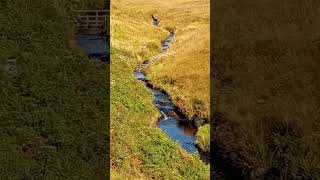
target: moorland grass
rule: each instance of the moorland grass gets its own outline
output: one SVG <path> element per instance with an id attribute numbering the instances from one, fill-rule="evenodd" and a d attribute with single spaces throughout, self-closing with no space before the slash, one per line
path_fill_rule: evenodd
<path id="1" fill-rule="evenodd" d="M 230 0 L 226 1 L 215 1 L 213 7 L 214 15 L 214 54 L 215 80 L 217 94 L 214 100 L 216 116 L 215 121 L 217 128 L 212 145 L 215 151 L 214 155 L 221 160 L 225 166 L 231 168 L 236 176 L 245 179 L 320 179 L 320 133 L 319 104 L 320 100 L 319 91 L 319 43 L 318 22 L 320 2 L 315 0 L 287 1 L 283 0 L 275 1 L 262 0 L 258 1 L 243 1 Z"/>
<path id="2" fill-rule="evenodd" d="M 148 79 L 152 82 L 154 86 L 165 90 L 170 96 L 173 102 L 190 120 L 194 121 L 196 125 L 201 125 L 205 121 L 210 120 L 210 1 L 206 0 L 197 1 L 193 0 L 180 0 L 176 1 L 153 1 L 154 5 L 153 11 L 149 11 L 149 14 L 152 14 L 160 20 L 159 26 L 165 28 L 175 30 L 175 39 L 170 47 L 168 55 L 162 57 L 160 62 L 153 65 L 146 71 Z M 210 143 L 210 138 L 205 138 L 206 142 L 202 141 L 197 141 L 199 148 L 204 147 Z M 209 133 L 203 136 L 210 137 L 209 131 L 203 131 Z M 202 151 L 207 151 L 211 148 L 207 148 Z M 140 4 L 145 1 L 139 0 Z"/>
<path id="3" fill-rule="evenodd" d="M 209 165 L 204 165 L 196 154 L 192 155 L 187 153 L 176 143 L 169 139 L 169 137 L 155 126 L 159 113 L 153 102 L 153 97 L 151 92 L 147 90 L 144 84 L 133 76 L 133 72 L 137 64 L 141 63 L 147 58 L 159 53 L 161 39 L 162 40 L 168 35 L 167 31 L 161 28 L 156 28 L 151 25 L 151 19 L 148 11 L 152 11 L 152 7 L 147 3 L 144 5 L 137 4 L 133 1 L 111 1 L 111 78 L 110 86 L 111 90 L 111 126 L 110 130 L 111 148 L 111 179 L 209 179 Z"/>
<path id="4" fill-rule="evenodd" d="M 107 73 L 100 75 L 101 65 L 93 63 L 86 56 L 75 44 L 75 36 L 72 19 L 74 15 L 71 9 L 87 9 L 101 7 L 101 2 L 80 0 L 76 1 L 34 0 L 30 1 L 24 0 L 17 1 L 0 1 L 0 57 L 1 67 L 5 66 L 9 61 L 13 61 L 17 69 L 14 74 L 8 74 L 6 70 L 1 68 L 0 73 L 0 140 L 0 179 L 95 179 L 99 173 L 98 161 L 107 165 L 107 143 L 105 138 L 98 144 L 98 136 L 107 137 L 106 123 L 101 123 L 101 134 L 97 129 L 99 116 L 106 117 L 106 112 L 100 109 L 101 103 L 105 105 L 109 102 L 100 102 L 101 91 L 107 92 L 106 84 L 101 84 L 102 79 L 106 79 Z M 108 97 L 106 92 L 104 98 Z"/>
<path id="5" fill-rule="evenodd" d="M 210 104 L 210 41 L 210 1 L 206 0 L 197 1 L 193 0 L 180 0 L 176 1 L 166 1 L 164 4 L 158 1 L 154 2 L 161 5 L 154 14 L 160 21 L 159 25 L 164 28 L 169 27 L 175 29 L 175 39 L 170 47 L 168 55 L 162 58 L 162 61 L 150 67 L 147 72 L 148 77 L 154 85 L 163 89 L 171 96 L 173 102 L 186 114 L 188 118 L 197 121 L 201 119 L 209 119 L 210 114 L 209 110 Z"/>

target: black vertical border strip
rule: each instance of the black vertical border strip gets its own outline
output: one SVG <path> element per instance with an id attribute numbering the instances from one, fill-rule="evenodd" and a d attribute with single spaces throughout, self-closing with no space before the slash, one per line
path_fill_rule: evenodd
<path id="1" fill-rule="evenodd" d="M 215 86 L 214 77 L 214 73 L 213 60 L 214 62 L 213 53 L 213 42 L 214 44 L 213 37 L 213 28 L 214 30 L 213 21 L 213 0 L 210 0 L 210 179 L 213 179 L 214 174 L 213 162 L 213 146 L 214 132 L 213 134 L 214 128 L 214 116 L 213 118 L 214 110 L 214 100 L 215 94 L 214 95 Z"/>

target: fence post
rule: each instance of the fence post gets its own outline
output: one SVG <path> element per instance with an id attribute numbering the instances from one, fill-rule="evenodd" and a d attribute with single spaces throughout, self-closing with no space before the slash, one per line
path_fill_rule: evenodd
<path id="1" fill-rule="evenodd" d="M 86 12 L 86 21 L 87 31 L 89 28 L 89 16 Z"/>
<path id="2" fill-rule="evenodd" d="M 99 19 L 99 15 L 98 11 L 96 11 L 95 24 L 97 30 L 99 30 L 99 24 L 98 19 L 99 21 L 98 17 Z"/>

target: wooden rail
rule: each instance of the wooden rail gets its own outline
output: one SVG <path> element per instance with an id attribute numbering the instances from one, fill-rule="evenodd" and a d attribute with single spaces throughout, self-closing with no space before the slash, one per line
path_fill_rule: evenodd
<path id="1" fill-rule="evenodd" d="M 109 36 L 109 32 L 107 30 L 107 26 L 109 22 L 109 10 L 76 10 L 75 12 L 78 14 L 75 21 L 78 32 L 89 32 L 87 33 L 94 32 L 92 33 L 101 32 L 106 32 Z"/>

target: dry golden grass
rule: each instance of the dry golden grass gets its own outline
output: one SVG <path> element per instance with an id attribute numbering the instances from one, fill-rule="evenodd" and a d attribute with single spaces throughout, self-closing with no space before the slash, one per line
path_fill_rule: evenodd
<path id="1" fill-rule="evenodd" d="M 154 14 L 160 21 L 160 27 L 170 27 L 176 29 L 175 34 L 175 39 L 170 47 L 168 55 L 162 58 L 162 61 L 153 65 L 148 69 L 147 74 L 151 81 L 157 86 L 168 92 L 172 98 L 174 103 L 180 107 L 190 118 L 194 117 L 201 118 L 209 118 L 210 94 L 210 1 L 206 0 L 194 1 L 196 0 L 178 0 L 176 1 L 154 1 L 161 7 L 149 12 Z"/>
<path id="2" fill-rule="evenodd" d="M 135 5 L 126 0 L 120 0 L 111 2 L 110 33 L 111 48 L 114 49 L 131 52 L 131 54 L 137 57 L 125 60 L 133 71 L 136 64 L 140 63 L 144 60 L 142 56 L 141 58 L 139 55 L 144 56 L 150 55 L 150 50 L 158 49 L 160 48 L 159 39 L 166 37 L 166 32 L 162 29 L 157 29 L 150 26 L 150 19 L 145 14 L 142 7 L 139 7 L 139 5 Z"/>
<path id="3" fill-rule="evenodd" d="M 158 128 L 154 126 L 154 119 L 158 118 L 159 113 L 153 102 L 152 94 L 147 89 L 142 82 L 133 77 L 133 73 L 136 65 L 147 58 L 159 53 L 161 40 L 167 36 L 168 32 L 162 28 L 156 28 L 152 26 L 150 16 L 155 11 L 163 6 L 163 4 L 157 4 L 155 1 L 145 2 L 137 0 L 116 0 L 111 2 L 111 45 L 110 100 L 111 104 L 110 135 L 110 141 L 111 179 L 209 179 L 209 166 L 204 164 L 197 155 L 188 154 L 177 143 L 172 141 L 169 137 Z"/>

